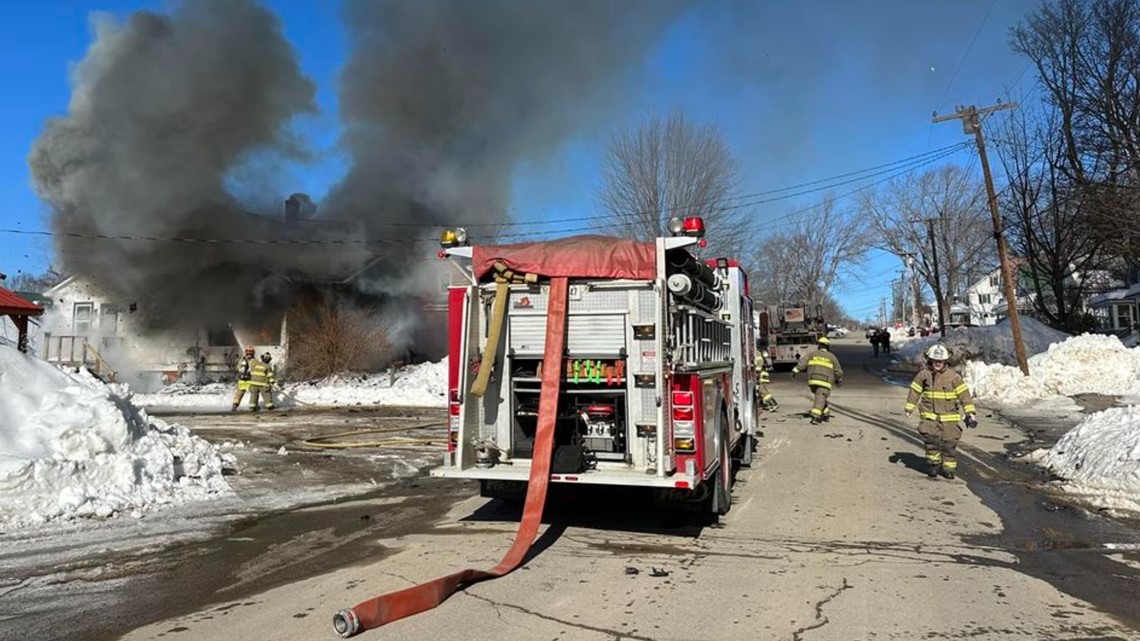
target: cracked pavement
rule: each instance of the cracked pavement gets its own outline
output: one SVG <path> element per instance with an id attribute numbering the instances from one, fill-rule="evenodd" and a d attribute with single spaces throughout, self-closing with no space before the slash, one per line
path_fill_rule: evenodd
<path id="1" fill-rule="evenodd" d="M 913 462 L 921 459 L 921 444 L 900 416 L 905 389 L 888 385 L 859 367 L 865 350 L 854 341 L 836 341 L 849 376 L 832 397 L 836 417 L 815 429 L 800 415 L 810 404 L 802 379 L 773 375 L 780 411 L 767 417 L 755 464 L 738 475 L 732 511 L 716 525 L 704 525 L 629 504 L 630 496 L 611 490 L 560 497 L 546 519 L 561 528 L 545 548 L 510 576 L 469 586 L 436 609 L 358 636 L 361 640 L 433 639 L 669 641 L 770 639 L 796 641 L 983 637 L 989 639 L 1092 638 L 1140 639 L 1136 619 L 1096 594 L 1069 588 L 1069 582 L 1096 581 L 1106 593 L 1136 588 L 1138 572 L 1093 541 L 1078 549 L 1031 548 L 1006 515 L 987 504 L 974 488 L 1024 486 L 1026 481 L 1001 476 L 1003 445 L 1021 440 L 1016 430 L 992 419 L 965 435 L 962 480 L 928 480 Z M 331 614 L 373 596 L 468 567 L 494 566 L 513 538 L 518 511 L 473 495 L 455 500 L 446 515 L 431 525 L 372 541 L 387 551 L 385 556 L 282 585 L 241 600 L 234 616 L 205 618 L 203 610 L 137 629 L 123 639 L 332 639 Z M 1045 554 L 1098 559 L 1091 565 L 1068 564 L 1052 574 L 1030 570 Z M 667 570 L 667 576 L 650 576 L 653 567 Z"/>

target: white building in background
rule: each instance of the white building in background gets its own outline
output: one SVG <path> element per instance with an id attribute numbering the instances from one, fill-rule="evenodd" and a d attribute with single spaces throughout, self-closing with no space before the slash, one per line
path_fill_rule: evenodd
<path id="1" fill-rule="evenodd" d="M 259 328 L 241 328 L 230 326 L 203 328 L 190 325 L 156 330 L 144 326 L 140 302 L 115 300 L 83 277 L 72 276 L 45 292 L 44 297 L 50 299 L 51 308 L 44 316 L 37 341 L 39 354 L 47 361 L 72 366 L 83 366 L 104 377 L 115 372 L 117 380 L 135 384 L 142 382 L 172 382 L 188 376 L 190 380 L 223 378 L 230 375 L 245 346 L 254 346 L 258 353 L 269 352 L 277 362 L 282 362 L 287 354 L 287 331 L 285 315 L 278 315 Z"/>
<path id="2" fill-rule="evenodd" d="M 1100 328 L 1105 331 L 1126 336 L 1135 331 L 1140 323 L 1140 283 L 1136 283 L 1130 287 L 1111 290 L 1092 297 L 1088 306 L 1096 317 Z"/>
<path id="3" fill-rule="evenodd" d="M 951 305 L 949 312 L 949 322 L 982 326 L 996 324 L 1000 318 L 999 311 L 1005 311 L 1005 302 L 1000 269 L 995 269 L 987 275 L 971 284 L 967 289 L 964 299 Z"/>

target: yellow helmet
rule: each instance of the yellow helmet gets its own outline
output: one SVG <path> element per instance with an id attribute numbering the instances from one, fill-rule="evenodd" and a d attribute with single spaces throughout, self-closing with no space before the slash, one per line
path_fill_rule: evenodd
<path id="1" fill-rule="evenodd" d="M 824 336 L 820 336 L 817 340 L 817 344 L 821 346 L 825 346 L 825 347 L 830 345 L 830 341 L 828 337 Z"/>

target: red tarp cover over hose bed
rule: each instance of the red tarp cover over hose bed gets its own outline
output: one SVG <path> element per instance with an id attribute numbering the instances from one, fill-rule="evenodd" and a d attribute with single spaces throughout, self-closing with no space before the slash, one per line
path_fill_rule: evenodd
<path id="1" fill-rule="evenodd" d="M 521 563 L 536 537 L 542 516 L 549 480 L 555 423 L 562 367 L 546 367 L 543 371 L 538 420 L 523 516 L 514 542 L 498 565 L 489 570 L 468 569 L 415 586 L 368 600 L 334 615 L 334 628 L 341 637 L 349 637 L 360 631 L 377 627 L 436 607 L 457 590 L 473 583 L 506 575 Z M 567 313 L 568 281 L 565 276 L 550 279 L 550 287 L 544 359 L 547 363 L 562 363 Z"/>
<path id="2" fill-rule="evenodd" d="M 482 280 L 492 269 L 496 262 L 502 262 L 512 271 L 548 277 L 593 278 L 620 278 L 640 280 L 653 280 L 656 271 L 655 244 L 599 235 L 583 235 L 549 241 L 493 246 L 475 246 L 472 251 L 473 267 L 476 278 Z"/>

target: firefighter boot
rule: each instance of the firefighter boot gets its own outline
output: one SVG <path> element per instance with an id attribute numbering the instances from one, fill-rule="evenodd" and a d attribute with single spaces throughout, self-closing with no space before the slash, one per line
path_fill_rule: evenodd
<path id="1" fill-rule="evenodd" d="M 942 475 L 944 478 L 952 480 L 956 478 L 956 473 L 957 463 L 955 458 L 944 458 L 942 464 Z"/>
<path id="2" fill-rule="evenodd" d="M 926 458 L 928 465 L 927 476 L 933 479 L 937 478 L 942 470 L 942 461 L 941 452 L 934 450 L 928 450 L 926 453 Z"/>

